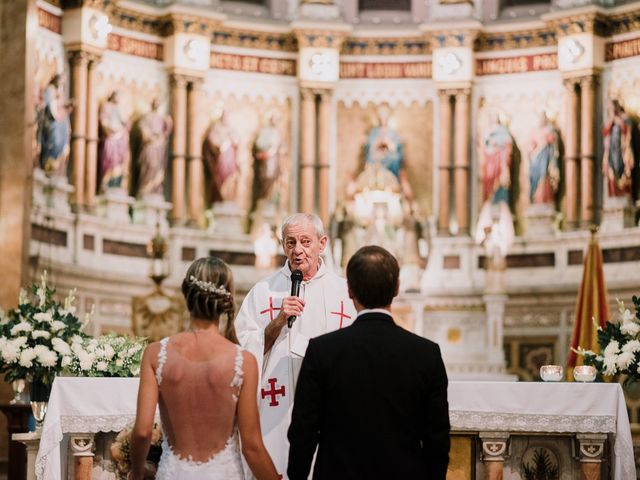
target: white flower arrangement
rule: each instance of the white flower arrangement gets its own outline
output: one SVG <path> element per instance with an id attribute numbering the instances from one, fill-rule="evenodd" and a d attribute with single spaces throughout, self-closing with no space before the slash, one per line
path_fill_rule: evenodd
<path id="1" fill-rule="evenodd" d="M 624 303 L 618 300 L 618 304 L 620 316 L 620 321 L 615 323 L 607 321 L 604 328 L 598 327 L 598 341 L 602 354 L 597 354 L 592 351 L 579 348 L 575 351 L 585 357 L 585 364 L 594 366 L 602 375 L 609 376 L 621 374 L 626 376 L 625 384 L 640 380 L 640 298 L 634 296 L 632 300 L 636 310 L 635 314 L 625 307 Z"/>
<path id="2" fill-rule="evenodd" d="M 101 377 L 134 377 L 139 375 L 142 355 L 146 343 L 144 339 L 136 337 L 128 337 L 113 335 L 105 335 L 97 338 L 86 338 L 80 341 L 72 343 L 69 347 L 71 351 L 70 361 L 66 369 L 72 374 L 78 376 Z M 65 348 L 61 344 L 60 348 Z"/>

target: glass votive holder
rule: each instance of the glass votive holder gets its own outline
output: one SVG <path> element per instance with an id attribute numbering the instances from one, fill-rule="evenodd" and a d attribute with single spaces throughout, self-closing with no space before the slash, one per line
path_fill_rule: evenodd
<path id="1" fill-rule="evenodd" d="M 563 380 L 563 367 L 560 365 L 544 365 L 540 367 L 540 376 L 543 381 L 548 382 L 557 382 Z"/>
<path id="2" fill-rule="evenodd" d="M 573 371 L 574 379 L 578 382 L 593 382 L 596 377 L 596 370 L 594 366 L 582 365 L 580 366 L 576 366 Z"/>

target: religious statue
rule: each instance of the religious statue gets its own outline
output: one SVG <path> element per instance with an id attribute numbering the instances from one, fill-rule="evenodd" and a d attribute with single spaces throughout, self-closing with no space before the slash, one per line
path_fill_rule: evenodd
<path id="1" fill-rule="evenodd" d="M 482 199 L 482 207 L 479 216 L 476 229 L 476 242 L 481 245 L 487 234 L 487 228 L 491 228 L 494 223 L 493 218 L 496 211 L 501 229 L 507 229 L 500 233 L 507 237 L 514 237 L 515 235 L 510 207 L 511 181 L 511 171 L 513 163 L 513 154 L 514 148 L 513 139 L 506 125 L 506 121 L 496 114 L 493 119 L 493 124 L 482 142 L 481 153 Z"/>
<path id="2" fill-rule="evenodd" d="M 259 269 L 272 269 L 276 267 L 276 256 L 278 252 L 279 244 L 269 224 L 265 222 L 260 226 L 259 233 L 254 242 L 255 263 L 255 267 Z"/>
<path id="3" fill-rule="evenodd" d="M 634 165 L 634 155 L 632 147 L 632 135 L 633 123 L 618 100 L 613 99 L 608 101 L 607 118 L 602 130 L 604 142 L 603 172 L 607 182 L 609 197 L 624 197 L 630 195 L 632 184 L 632 172 Z"/>
<path id="4" fill-rule="evenodd" d="M 55 74 L 44 91 L 43 102 L 43 108 L 40 114 L 39 128 L 40 132 L 40 167 L 47 172 L 59 176 L 66 176 L 66 172 L 70 149 L 70 136 L 71 132 L 69 115 L 73 107 L 71 102 L 66 101 L 64 90 L 65 86 L 65 74 Z"/>
<path id="5" fill-rule="evenodd" d="M 558 133 L 544 111 L 540 113 L 538 126 L 531 135 L 529 150 L 530 201 L 534 204 L 547 204 L 556 202 L 560 184 L 560 145 Z"/>
<path id="6" fill-rule="evenodd" d="M 383 105 L 378 108 L 377 112 L 379 125 L 372 128 L 368 134 L 364 149 L 365 170 L 379 171 L 381 167 L 392 174 L 399 183 L 401 192 L 403 197 L 411 200 L 413 196 L 404 164 L 404 148 L 398 133 L 389 124 L 391 113 L 390 107 Z M 351 185 L 350 189 L 354 189 Z"/>
<path id="7" fill-rule="evenodd" d="M 162 195 L 164 183 L 167 157 L 167 142 L 173 126 L 171 116 L 162 114 L 158 111 L 160 104 L 159 99 L 152 100 L 151 110 L 140 119 L 138 124 L 140 145 L 136 163 L 139 170 L 136 195 L 139 199 L 149 194 Z"/>
<path id="8" fill-rule="evenodd" d="M 120 109 L 118 92 L 114 91 L 101 106 L 99 112 L 100 136 L 100 190 L 103 194 L 108 188 L 119 188 L 126 189 L 128 185 L 128 171 L 130 163 L 129 128 L 129 122 L 124 119 Z"/>
<path id="9" fill-rule="evenodd" d="M 275 112 L 271 112 L 267 118 L 267 123 L 258 131 L 252 147 L 253 165 L 254 174 L 253 179 L 252 198 L 250 212 L 258 210 L 260 201 L 278 203 L 278 199 L 272 198 L 280 193 L 275 191 L 274 187 L 281 173 L 280 162 L 284 147 L 281 134 L 278 125 L 278 117 Z"/>
<path id="10" fill-rule="evenodd" d="M 203 146 L 203 157 L 208 175 L 207 199 L 209 204 L 225 201 L 232 201 L 236 198 L 239 173 L 238 154 L 239 139 L 237 134 L 228 122 L 228 118 L 224 110 L 217 119 L 207 130 Z"/>

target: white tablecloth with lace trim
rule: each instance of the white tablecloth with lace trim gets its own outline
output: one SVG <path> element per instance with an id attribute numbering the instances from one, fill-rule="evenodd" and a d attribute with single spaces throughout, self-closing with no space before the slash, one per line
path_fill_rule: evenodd
<path id="1" fill-rule="evenodd" d="M 534 383 L 530 382 L 471 382 L 450 382 L 448 395 L 452 430 L 460 432 L 490 431 L 547 433 L 608 433 L 613 439 L 612 459 L 613 477 L 617 480 L 636 479 L 630 428 L 622 390 L 619 384 Z M 58 377 L 54 383 L 44 424 L 40 446 L 36 460 L 37 479 L 58 480 L 62 478 L 60 444 L 64 433 L 94 433 L 102 431 L 119 431 L 135 419 L 138 379 L 109 379 Z"/>

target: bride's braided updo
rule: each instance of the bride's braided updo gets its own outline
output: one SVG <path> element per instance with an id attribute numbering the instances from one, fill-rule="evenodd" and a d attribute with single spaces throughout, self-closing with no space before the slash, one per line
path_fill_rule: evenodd
<path id="1" fill-rule="evenodd" d="M 216 257 L 203 257 L 193 262 L 189 268 L 182 283 L 182 291 L 189 311 L 192 317 L 217 322 L 224 316 L 224 324 L 219 325 L 221 333 L 229 340 L 238 343 L 235 332 L 234 321 L 236 308 L 234 298 L 234 288 L 232 272 L 226 263 Z"/>

